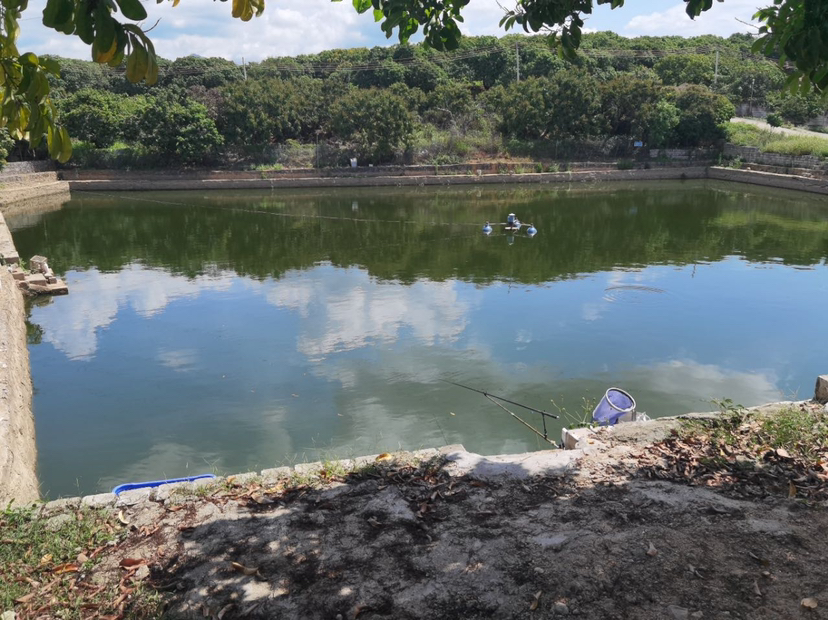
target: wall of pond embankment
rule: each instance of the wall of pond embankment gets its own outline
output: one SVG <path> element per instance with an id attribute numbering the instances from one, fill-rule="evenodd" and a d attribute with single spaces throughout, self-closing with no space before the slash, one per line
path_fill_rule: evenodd
<path id="1" fill-rule="evenodd" d="M 26 333 L 24 298 L 12 276 L 6 268 L 0 268 L 0 502 L 4 507 L 11 499 L 21 505 L 37 500 L 39 495 L 36 473 L 36 452 L 34 419 L 32 407 L 32 389 Z M 0 211 L 0 234 L 10 235 Z"/>

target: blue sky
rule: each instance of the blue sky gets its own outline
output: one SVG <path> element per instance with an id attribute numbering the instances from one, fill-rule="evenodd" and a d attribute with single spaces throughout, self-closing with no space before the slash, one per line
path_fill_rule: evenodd
<path id="1" fill-rule="evenodd" d="M 394 43 L 395 39 L 388 41 L 370 15 L 357 15 L 349 0 L 333 3 L 328 0 L 270 0 L 263 16 L 245 24 L 230 17 L 231 3 L 212 0 L 182 0 L 176 8 L 169 1 L 158 4 L 150 0 L 145 3 L 149 16 L 145 28 L 161 20 L 151 35 L 160 56 L 171 59 L 191 54 L 222 57 L 237 61 L 256 61 L 267 57 L 313 53 L 332 48 L 367 47 Z M 589 30 L 612 30 L 624 36 L 716 34 L 726 36 L 735 32 L 747 32 L 749 28 L 737 20 L 749 21 L 758 6 L 769 4 L 770 0 L 729 0 L 715 3 L 712 10 L 693 22 L 685 15 L 683 0 L 627 0 L 627 6 L 612 11 L 605 5 L 598 8 L 586 25 Z M 39 23 L 45 0 L 32 0 L 23 16 L 19 49 L 40 54 L 49 53 L 78 58 L 89 58 L 89 49 L 78 39 L 46 29 Z M 464 32 L 471 35 L 500 34 L 498 22 L 503 12 L 496 0 L 471 0 L 465 12 Z"/>

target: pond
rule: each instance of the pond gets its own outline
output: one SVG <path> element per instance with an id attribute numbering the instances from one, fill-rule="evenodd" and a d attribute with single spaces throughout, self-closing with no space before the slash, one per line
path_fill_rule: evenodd
<path id="1" fill-rule="evenodd" d="M 712 409 L 711 399 L 729 398 L 744 405 L 811 395 L 815 376 L 826 371 L 828 276 L 828 209 L 823 198 L 713 182 L 667 182 L 654 184 L 442 189 L 342 189 L 323 191 L 76 193 L 59 210 L 8 216 L 20 255 L 45 254 L 70 287 L 70 294 L 31 304 L 29 331 L 40 476 L 44 493 L 51 497 L 108 490 L 117 483 L 212 472 L 242 472 L 297 462 L 460 443 L 473 452 L 492 454 L 544 448 L 542 441 L 483 397 L 444 382 L 450 379 L 563 415 L 549 430 L 556 440 L 562 426 L 581 421 L 609 386 L 622 386 L 636 397 L 639 410 L 657 416 Z M 536 237 L 481 234 L 484 220 L 502 221 L 510 211 L 538 228 Z"/>

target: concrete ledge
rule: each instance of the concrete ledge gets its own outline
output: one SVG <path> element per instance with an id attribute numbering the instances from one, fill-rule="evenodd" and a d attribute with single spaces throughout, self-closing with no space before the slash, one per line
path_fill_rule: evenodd
<path id="1" fill-rule="evenodd" d="M 784 189 L 804 191 L 821 194 L 828 194 L 828 180 L 802 177 L 765 172 L 725 168 L 711 167 L 708 171 L 708 178 L 717 180 L 730 181 Z"/>
<path id="2" fill-rule="evenodd" d="M 155 179 L 131 179 L 69 180 L 70 190 L 95 191 L 203 190 L 214 189 L 252 189 L 356 187 L 437 186 L 511 184 L 535 184 L 609 181 L 699 179 L 706 178 L 706 169 L 701 167 L 640 170 L 591 170 L 571 172 L 509 174 L 461 175 L 379 176 L 326 177 L 296 178 L 248 179 L 229 178 L 173 179 L 161 174 Z"/>
<path id="3" fill-rule="evenodd" d="M 19 264 L 20 258 L 16 248 L 14 244 L 10 230 L 1 211 L 0 214 L 0 257 L 8 264 Z"/>
<path id="4" fill-rule="evenodd" d="M 8 205 L 12 205 L 17 202 L 26 201 L 54 195 L 67 194 L 70 188 L 67 182 L 54 180 L 55 181 L 33 185 L 24 185 L 16 187 L 7 188 L 0 190 L 0 209 L 5 210 Z"/>
<path id="5" fill-rule="evenodd" d="M 828 403 L 828 375 L 822 375 L 817 378 L 816 382 L 815 391 L 815 400 L 820 403 Z"/>

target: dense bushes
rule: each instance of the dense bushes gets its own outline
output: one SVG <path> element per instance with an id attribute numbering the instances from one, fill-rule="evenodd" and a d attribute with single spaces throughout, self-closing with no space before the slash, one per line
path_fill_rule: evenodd
<path id="1" fill-rule="evenodd" d="M 161 63 L 161 77 L 157 87 L 127 84 L 123 76 L 92 63 L 63 59 L 63 80 L 53 84 L 63 119 L 74 137 L 85 142 L 76 161 L 139 165 L 158 160 L 177 166 L 246 161 L 252 164 L 341 165 L 354 156 L 367 163 L 399 162 L 440 163 L 500 155 L 571 158 L 605 155 L 630 156 L 634 140 L 655 147 L 710 145 L 724 138 L 722 123 L 735 113 L 734 104 L 746 102 L 771 106 L 785 122 L 800 122 L 826 108 L 823 101 L 777 94 L 786 77 L 776 64 L 749 55 L 750 37 L 644 37 L 630 40 L 607 32 L 584 35 L 581 55 L 572 63 L 562 61 L 541 37 L 467 37 L 455 53 L 443 53 L 413 45 L 327 51 L 293 58 L 276 58 L 248 65 L 246 75 L 238 65 L 222 59 L 191 57 Z M 713 54 L 703 50 L 721 49 L 717 74 Z"/>

